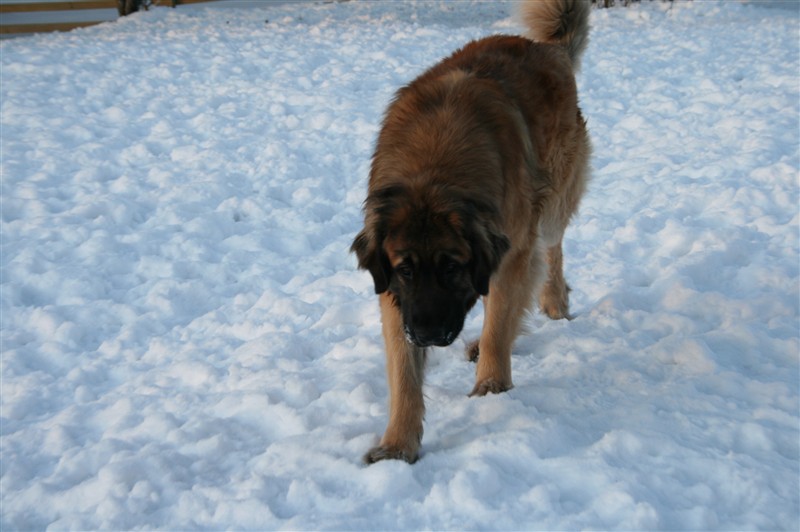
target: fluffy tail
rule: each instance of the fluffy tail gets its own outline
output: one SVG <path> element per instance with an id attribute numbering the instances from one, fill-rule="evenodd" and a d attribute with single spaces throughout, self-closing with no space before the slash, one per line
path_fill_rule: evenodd
<path id="1" fill-rule="evenodd" d="M 527 37 L 537 42 L 557 44 L 565 47 L 573 64 L 573 69 L 578 70 L 581 56 L 588 42 L 590 4 L 590 0 L 527 0 L 520 6 L 520 18 L 528 29 Z"/>

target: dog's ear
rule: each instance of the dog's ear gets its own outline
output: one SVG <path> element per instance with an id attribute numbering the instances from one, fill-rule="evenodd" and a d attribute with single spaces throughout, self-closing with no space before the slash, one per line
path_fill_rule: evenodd
<path id="1" fill-rule="evenodd" d="M 388 258 L 383 251 L 381 246 L 375 237 L 369 234 L 366 228 L 356 236 L 351 247 L 351 252 L 355 253 L 358 259 L 359 268 L 368 270 L 372 276 L 374 281 L 375 293 L 378 294 L 385 292 L 388 288 L 391 272 L 391 267 Z"/>
<path id="2" fill-rule="evenodd" d="M 497 269 L 504 255 L 510 249 L 510 242 L 504 234 L 489 228 L 482 228 L 475 233 L 472 242 L 472 250 L 473 256 L 472 263 L 473 285 L 479 295 L 484 296 L 488 294 L 490 277 Z"/>

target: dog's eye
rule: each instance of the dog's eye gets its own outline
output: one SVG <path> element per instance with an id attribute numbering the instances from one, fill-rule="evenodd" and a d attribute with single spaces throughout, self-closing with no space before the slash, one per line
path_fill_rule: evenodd
<path id="1" fill-rule="evenodd" d="M 443 262 L 442 267 L 442 272 L 449 275 L 454 273 L 459 269 L 460 265 L 456 260 L 448 259 Z"/>
<path id="2" fill-rule="evenodd" d="M 413 278 L 413 270 L 410 265 L 406 263 L 402 263 L 395 268 L 395 270 L 403 279 L 409 280 Z"/>

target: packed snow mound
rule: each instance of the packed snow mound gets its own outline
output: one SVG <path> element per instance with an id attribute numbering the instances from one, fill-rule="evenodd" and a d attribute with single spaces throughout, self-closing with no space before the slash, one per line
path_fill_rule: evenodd
<path id="1" fill-rule="evenodd" d="M 428 406 L 421 460 L 414 466 L 392 461 L 364 467 L 360 458 L 384 431 L 387 395 L 378 312 L 369 274 L 357 270 L 348 248 L 360 225 L 371 151 L 383 110 L 397 88 L 469 40 L 490 34 L 519 32 L 510 2 L 339 2 L 242 8 L 159 8 L 85 30 L 0 41 L 0 117 L 2 122 L 1 477 L 2 529 L 798 529 L 800 275 L 798 169 L 800 165 L 800 26 L 797 12 L 731 2 L 650 3 L 591 12 L 592 33 L 578 82 L 594 146 L 591 187 L 564 241 L 574 320 L 554 322 L 536 314 L 513 352 L 514 389 L 502 395 L 470 399 L 474 368 L 462 358 L 464 343 L 480 334 L 481 308 L 475 309 L 455 346 L 430 352 L 425 392 Z"/>

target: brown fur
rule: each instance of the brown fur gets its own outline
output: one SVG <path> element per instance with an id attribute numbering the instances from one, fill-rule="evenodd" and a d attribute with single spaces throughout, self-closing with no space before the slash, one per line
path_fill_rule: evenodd
<path id="1" fill-rule="evenodd" d="M 510 350 L 537 295 L 541 309 L 553 319 L 568 317 L 568 288 L 563 276 L 561 244 L 564 230 L 576 210 L 588 176 L 589 141 L 578 104 L 573 68 L 578 58 L 569 42 L 535 43 L 523 37 L 495 36 L 472 42 L 401 89 L 387 111 L 374 154 L 365 209 L 365 226 L 353 243 L 361 267 L 371 272 L 380 301 L 390 395 L 389 423 L 380 444 L 364 457 L 368 463 L 389 458 L 416 461 L 423 430 L 424 401 L 422 392 L 425 346 L 450 344 L 462 328 L 464 316 L 480 295 L 484 297 L 484 325 L 479 341 L 467 347 L 470 358 L 477 360 L 475 384 L 470 395 L 504 392 L 512 387 Z M 545 16 L 568 20 L 563 11 L 577 5 L 574 0 L 549 0 Z M 586 41 L 586 16 L 577 20 L 579 28 L 566 27 L 566 32 Z M 536 19 L 537 6 L 527 8 L 526 17 Z"/>

